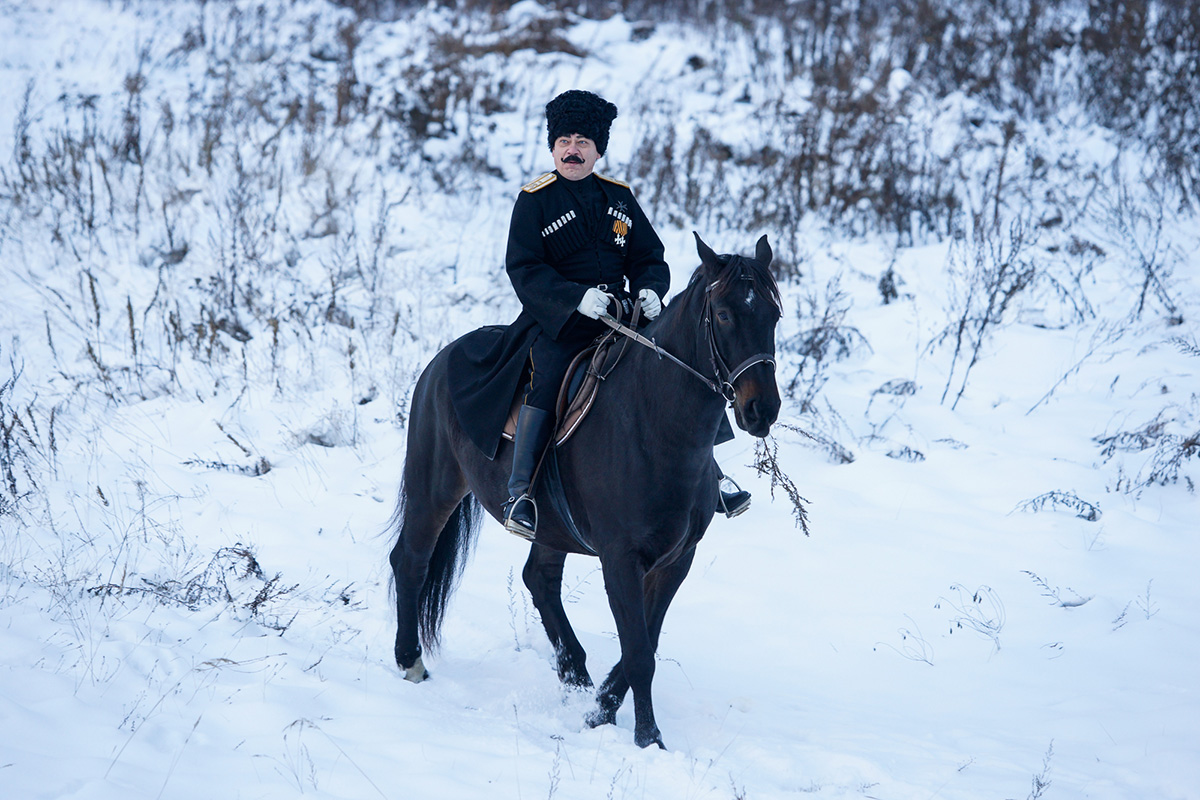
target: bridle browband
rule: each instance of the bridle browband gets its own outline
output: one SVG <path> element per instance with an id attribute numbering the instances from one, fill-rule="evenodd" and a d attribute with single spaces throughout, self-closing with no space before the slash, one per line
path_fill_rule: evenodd
<path id="1" fill-rule="evenodd" d="M 721 281 L 712 282 L 705 290 L 704 307 L 701 321 L 709 347 L 711 364 L 714 374 L 711 379 L 661 347 L 655 342 L 605 312 L 599 318 L 615 331 L 655 351 L 659 357 L 668 359 L 698 379 L 732 405 L 736 399 L 735 381 L 751 367 L 765 363 L 773 369 L 777 366 L 772 353 L 760 353 L 750 356 L 731 370 L 720 354 L 717 344 L 715 328 L 712 322 L 713 309 L 711 298 L 712 291 Z"/>

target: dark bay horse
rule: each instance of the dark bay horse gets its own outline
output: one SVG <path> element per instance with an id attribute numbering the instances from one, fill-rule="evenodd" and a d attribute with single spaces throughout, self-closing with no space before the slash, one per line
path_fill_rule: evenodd
<path id="1" fill-rule="evenodd" d="M 738 426 L 758 438 L 767 435 L 781 408 L 774 370 L 775 329 L 782 313 L 778 288 L 768 269 L 772 256 L 766 235 L 758 241 L 754 258 L 716 254 L 696 236 L 701 263 L 687 286 L 642 333 L 699 374 L 692 374 L 649 348 L 633 344 L 598 392 L 588 419 L 555 453 L 571 520 L 538 492 L 539 527 L 522 575 L 557 655 L 557 673 L 566 684 L 590 688 L 585 653 L 566 617 L 561 598 L 562 569 L 568 553 L 592 554 L 569 532 L 571 523 L 600 561 L 604 583 L 619 637 L 621 656 L 597 692 L 597 707 L 586 720 L 592 727 L 612 722 L 629 689 L 633 691 L 637 745 L 663 744 L 650 701 L 656 649 L 666 610 L 687 573 L 717 505 L 718 480 L 712 447 L 728 399 Z M 499 521 L 511 459 L 511 444 L 503 443 L 494 461 L 487 459 L 462 431 L 450 402 L 445 349 L 424 370 L 413 392 L 402 490 L 392 524 L 399 532 L 389 559 L 394 573 L 397 608 L 396 660 L 408 680 L 418 682 L 427 677 L 420 646 L 435 647 L 446 605 L 479 527 L 479 505 Z"/>

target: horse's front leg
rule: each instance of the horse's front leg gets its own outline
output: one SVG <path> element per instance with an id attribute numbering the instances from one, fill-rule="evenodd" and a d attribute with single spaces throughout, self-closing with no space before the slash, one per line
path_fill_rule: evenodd
<path id="1" fill-rule="evenodd" d="M 627 687 L 633 690 L 635 709 L 635 742 L 640 748 L 655 744 L 665 749 L 654 717 L 651 688 L 655 668 L 654 651 L 647 622 L 645 603 L 644 571 L 631 554 L 602 560 L 602 567 L 607 595 L 616 624 L 621 650 L 619 669 Z M 598 715 L 605 712 L 605 698 L 615 675 L 611 674 L 600 691 Z M 591 725 L 599 724 L 590 719 Z"/>
<path id="2" fill-rule="evenodd" d="M 591 687 L 593 683 L 586 669 L 586 654 L 567 618 L 561 599 L 561 586 L 566 553 L 552 550 L 534 543 L 531 547 L 531 551 L 523 570 L 522 576 L 540 616 L 547 635 L 556 652 L 558 675 L 563 682 L 574 687 Z"/>
<path id="3" fill-rule="evenodd" d="M 693 546 L 679 560 L 670 566 L 658 569 L 646 576 L 644 583 L 645 610 L 652 654 L 656 652 L 666 611 L 690 569 L 695 551 Z M 630 686 L 624 671 L 622 658 L 612 669 L 597 693 L 597 709 L 586 719 L 592 728 L 604 724 L 612 724 Z"/>

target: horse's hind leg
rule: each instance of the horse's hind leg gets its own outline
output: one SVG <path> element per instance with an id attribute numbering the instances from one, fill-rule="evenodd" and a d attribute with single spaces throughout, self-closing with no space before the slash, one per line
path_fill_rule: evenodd
<path id="1" fill-rule="evenodd" d="M 586 669 L 586 655 L 567 618 L 561 601 L 561 587 L 566 554 L 533 544 L 522 574 L 525 585 L 529 590 L 549 639 L 556 651 L 558 676 L 564 683 L 577 687 L 592 687 L 592 681 Z"/>
<path id="2" fill-rule="evenodd" d="M 429 555 L 413 545 L 419 537 L 413 533 L 417 528 L 405 520 L 402 525 L 400 534 L 391 551 L 389 559 L 394 578 L 397 621 L 397 630 L 394 648 L 394 659 L 408 681 L 419 682 L 429 676 L 421 660 L 421 651 L 418 632 L 418 599 L 420 588 L 423 584 Z"/>
<path id="3" fill-rule="evenodd" d="M 406 680 L 419 682 L 428 677 L 421 658 L 422 651 L 420 641 L 420 598 L 428 573 L 429 564 L 440 533 L 455 511 L 453 507 L 443 514 L 426 508 L 410 514 L 406 507 L 400 534 L 390 554 L 390 563 L 394 576 L 396 599 L 397 629 L 394 652 L 396 663 L 404 671 Z"/>
<path id="4" fill-rule="evenodd" d="M 676 593 L 689 572 L 695 552 L 694 547 L 672 565 L 653 571 L 643 580 L 647 631 L 650 641 L 651 654 L 656 652 L 666 612 Z M 597 709 L 587 717 L 587 723 L 592 727 L 614 723 L 617 712 L 623 703 L 630 686 L 624 667 L 624 647 L 623 657 L 612 669 L 597 692 Z"/>
<path id="5" fill-rule="evenodd" d="M 411 434 L 401 500 L 398 538 L 389 556 L 395 581 L 397 624 L 394 658 L 408 680 L 419 682 L 428 676 L 421 661 L 422 627 L 425 639 L 435 638 L 442 608 L 437 606 L 431 618 L 428 610 L 430 590 L 425 587 L 439 539 L 445 533 L 448 539 L 461 532 L 447 529 L 467 525 L 471 510 L 462 504 L 467 492 L 465 480 L 451 454 L 436 446 L 414 447 Z M 455 546 L 453 542 L 445 542 L 442 550 Z"/>

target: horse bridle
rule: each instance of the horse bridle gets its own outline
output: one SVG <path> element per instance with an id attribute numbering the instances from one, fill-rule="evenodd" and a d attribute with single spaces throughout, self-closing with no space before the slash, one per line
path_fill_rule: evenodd
<path id="1" fill-rule="evenodd" d="M 606 313 L 599 318 L 615 331 L 655 351 L 661 358 L 665 357 L 701 381 L 731 404 L 737 399 L 734 383 L 745 371 L 758 364 L 769 364 L 773 370 L 777 366 L 772 353 L 759 353 L 748 357 L 731 370 L 721 355 L 717 346 L 716 332 L 712 322 L 713 310 L 710 293 L 719 282 L 714 282 L 705 289 L 704 310 L 701 321 L 710 350 L 710 361 L 714 374 L 712 378 L 707 377 L 658 345 L 653 339 L 648 338 Z"/>
<path id="2" fill-rule="evenodd" d="M 713 311 L 711 299 L 711 292 L 718 283 L 714 282 L 705 289 L 705 308 L 702 320 L 710 350 L 710 362 L 713 368 L 716 382 L 704 380 L 730 404 L 736 400 L 736 391 L 733 384 L 743 373 L 752 367 L 764 363 L 769 364 L 773 370 L 777 366 L 772 353 L 758 353 L 747 358 L 731 370 L 720 354 L 716 339 L 716 332 L 712 322 Z"/>

